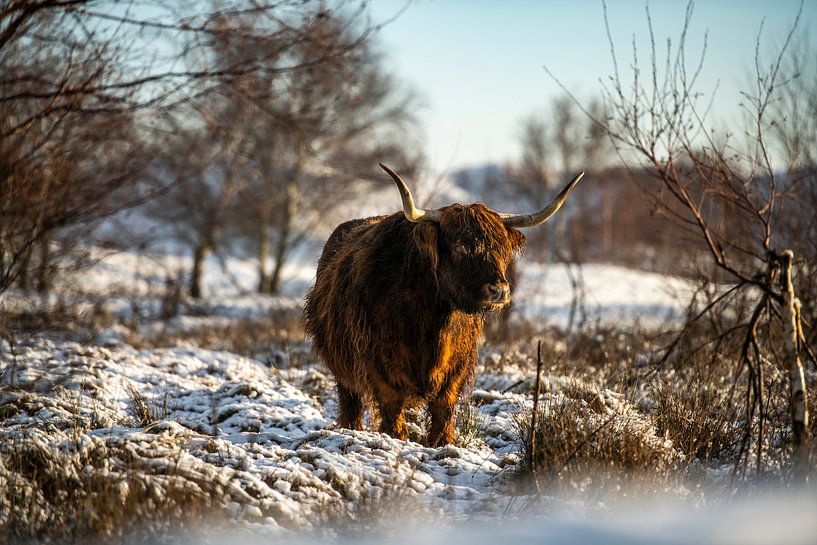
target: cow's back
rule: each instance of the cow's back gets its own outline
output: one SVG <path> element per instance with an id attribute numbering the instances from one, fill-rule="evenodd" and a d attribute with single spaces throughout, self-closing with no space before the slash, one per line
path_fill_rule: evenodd
<path id="1" fill-rule="evenodd" d="M 359 342 L 360 330 L 359 317 L 361 310 L 357 299 L 354 295 L 354 285 L 361 280 L 355 278 L 353 263 L 359 253 L 367 251 L 360 242 L 386 215 L 368 218 L 351 220 L 338 225 L 327 240 L 318 263 L 315 284 L 306 295 L 304 309 L 304 324 L 307 334 L 312 338 L 314 350 L 324 361 L 340 382 L 352 382 L 365 379 L 365 369 L 355 368 L 356 358 L 355 347 Z"/>

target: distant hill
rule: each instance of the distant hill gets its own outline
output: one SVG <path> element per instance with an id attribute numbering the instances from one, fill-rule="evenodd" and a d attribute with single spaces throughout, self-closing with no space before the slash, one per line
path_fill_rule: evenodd
<path id="1" fill-rule="evenodd" d="M 495 190 L 495 184 L 505 178 L 505 170 L 501 165 L 494 163 L 486 163 L 486 164 L 470 167 L 460 169 L 451 173 L 450 177 L 453 185 L 463 190 L 473 196 L 473 200 L 483 200 Z"/>

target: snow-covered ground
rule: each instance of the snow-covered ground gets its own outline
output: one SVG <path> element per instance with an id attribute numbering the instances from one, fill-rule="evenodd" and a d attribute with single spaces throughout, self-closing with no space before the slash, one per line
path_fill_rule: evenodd
<path id="1" fill-rule="evenodd" d="M 140 352 L 127 346 L 93 347 L 38 339 L 18 346 L 10 359 L 8 345 L 3 351 L 4 383 L 18 387 L 19 393 L 6 393 L 0 400 L 3 415 L 2 444 L 28 440 L 46 449 L 56 449 L 69 458 L 83 459 L 89 450 L 104 449 L 112 454 L 106 462 L 89 470 L 126 483 L 134 467 L 132 458 L 126 464 L 116 452 L 126 450 L 136 457 L 147 478 L 154 477 L 159 488 L 166 468 L 172 468 L 176 478 L 200 485 L 204 482 L 220 483 L 224 502 L 235 502 L 241 507 L 236 516 L 272 527 L 308 527 L 328 504 L 384 495 L 393 487 L 421 494 L 428 503 L 461 516 L 490 505 L 500 510 L 502 466 L 508 453 L 489 449 L 431 449 L 376 433 L 333 429 L 333 409 L 322 407 L 301 389 L 306 384 L 327 389 L 330 381 L 314 368 L 273 372 L 256 362 L 227 353 L 188 349 L 169 349 Z M 141 396 L 157 421 L 140 423 L 134 415 L 135 396 Z M 487 407 L 501 418 L 510 408 L 501 404 Z"/>
<path id="2" fill-rule="evenodd" d="M 537 497 L 536 509 L 526 508 L 535 492 L 518 486 L 519 445 L 514 419 L 531 401 L 528 387 L 498 390 L 517 377 L 481 375 L 471 398 L 478 406 L 477 424 L 481 439 L 467 446 L 449 446 L 433 449 L 371 431 L 353 431 L 335 428 L 329 378 L 316 366 L 273 371 L 258 363 L 229 353 L 180 348 L 139 351 L 125 345 L 93 346 L 38 337 L 0 349 L 4 392 L 0 398 L 0 452 L 36 452 L 75 486 L 106 481 L 122 506 L 138 504 L 129 498 L 149 491 L 155 501 L 183 490 L 194 499 L 200 495 L 214 512 L 228 512 L 228 525 L 255 536 L 296 535 L 303 531 L 325 531 L 334 524 L 347 524 L 366 514 L 388 518 L 376 528 L 398 536 L 396 543 L 491 543 L 512 538 L 515 543 L 815 543 L 817 497 L 807 492 L 744 502 L 711 503 L 701 511 L 697 495 L 681 487 L 665 503 L 608 505 L 591 494 L 582 502 L 582 481 L 577 478 L 574 498 Z M 648 419 L 614 392 L 596 391 L 601 404 L 561 391 L 567 379 L 549 376 L 545 406 L 561 403 L 579 404 L 590 430 L 611 420 L 618 433 L 633 434 L 672 461 L 683 462 L 669 441 L 656 437 Z M 0 464 L 0 490 L 29 485 Z M 0 526 L 19 514 L 11 498 L 0 494 Z M 235 543 L 233 531 L 208 535 L 211 543 Z M 379 542 L 373 535 L 363 542 Z"/>
<path id="3" fill-rule="evenodd" d="M 230 353 L 183 346 L 139 350 L 127 344 L 118 320 L 130 320 L 146 329 L 155 323 L 170 280 L 185 276 L 190 261 L 184 257 L 117 253 L 62 281 L 52 298 L 104 309 L 116 322 L 88 344 L 44 334 L 0 341 L 0 453 L 37 452 L 45 471 L 62 472 L 73 486 L 105 482 L 122 506 L 153 504 L 182 491 L 228 517 L 228 523 L 259 535 L 295 533 L 362 519 L 361 511 L 387 515 L 394 525 L 430 521 L 444 529 L 417 534 L 401 530 L 405 542 L 452 543 L 488 543 L 511 538 L 516 542 L 701 543 L 763 543 L 771 531 L 788 543 L 814 543 L 815 521 L 801 514 L 817 505 L 813 495 L 796 496 L 771 519 L 754 519 L 751 527 L 739 522 L 759 509 L 755 504 L 732 506 L 723 519 L 695 511 L 701 495 L 681 484 L 669 492 L 684 507 L 667 511 L 639 508 L 625 515 L 592 493 L 583 501 L 586 483 L 577 478 L 572 498 L 541 497 L 520 483 L 520 415 L 532 406 L 533 383 L 529 367 L 511 363 L 497 371 L 497 354 L 488 351 L 469 401 L 476 411 L 461 428 L 473 434 L 459 445 L 434 449 L 374 432 L 337 429 L 332 377 L 313 358 L 279 368 Z M 194 328 L 206 320 L 212 327 L 282 311 L 298 313 L 304 291 L 313 282 L 314 266 L 307 262 L 290 267 L 283 295 L 275 297 L 253 295 L 255 269 L 251 261 L 210 261 L 205 272 L 206 298 L 200 302 L 184 301 L 174 322 L 179 329 Z M 691 291 L 685 281 L 610 266 L 590 265 L 583 268 L 585 318 L 592 322 L 655 326 L 681 314 Z M 546 375 L 544 407 L 574 406 L 589 431 L 609 425 L 614 433 L 632 436 L 668 466 L 688 462 L 669 440 L 658 436 L 649 417 L 618 393 L 577 384 L 570 377 Z M 523 265 L 515 309 L 529 321 L 566 326 L 574 294 L 570 276 L 562 266 Z M 34 484 L 0 463 L 0 489 L 30 490 L 29 498 L 37 495 Z M 22 512 L 10 494 L 0 494 L 0 528 Z M 42 303 L 22 294 L 7 293 L 0 306 L 17 310 Z M 422 435 L 422 417 L 414 414 L 409 425 L 413 437 Z M 42 497 L 42 511 L 61 509 L 58 499 Z M 214 542 L 233 542 L 234 537 L 212 534 Z M 713 469 L 709 476 L 713 482 L 723 476 Z M 524 509 L 535 496 L 537 510 Z M 695 531 L 681 531 L 689 523 Z"/>
<path id="4" fill-rule="evenodd" d="M 577 298 L 574 321 L 581 319 L 581 314 L 585 313 L 584 320 L 590 324 L 615 325 L 619 327 L 637 326 L 653 328 L 676 322 L 681 316 L 692 295 L 692 287 L 688 281 L 678 278 L 611 265 L 590 264 L 570 269 L 563 265 L 546 265 L 528 262 L 521 260 L 519 287 L 513 295 L 517 310 L 530 321 L 544 321 L 548 324 L 563 328 L 568 325 L 571 307 Z"/>
<path id="5" fill-rule="evenodd" d="M 0 451 L 28 442 L 80 466 L 88 478 L 103 478 L 121 482 L 124 503 L 135 468 L 159 490 L 171 485 L 165 478 L 171 468 L 175 479 L 203 488 L 204 483 L 219 483 L 215 499 L 234 506 L 236 519 L 261 524 L 266 528 L 310 528 L 329 505 L 410 495 L 421 510 L 442 513 L 450 522 L 500 515 L 510 507 L 515 497 L 514 474 L 520 458 L 514 417 L 532 402 L 529 395 L 492 389 L 506 382 L 487 376 L 479 379 L 472 398 L 480 403 L 476 423 L 482 438 L 466 448 L 453 446 L 434 449 L 373 432 L 337 429 L 333 424 L 335 409 L 330 379 L 314 366 L 273 371 L 259 363 L 229 353 L 183 348 L 138 351 L 126 345 L 91 346 L 39 337 L 1 348 L 2 383 L 8 387 L 0 399 Z M 600 393 L 609 400 L 598 415 L 588 408 L 588 425 L 616 412 L 622 427 L 638 433 L 675 457 L 670 445 L 653 435 L 644 418 L 611 393 Z M 96 466 L 79 463 L 99 449 L 107 454 Z M 15 513 L 8 504 L 0 513 Z M 0 484 L 10 479 L 0 471 Z M 561 393 L 546 394 L 565 399 Z"/>
<path id="6" fill-rule="evenodd" d="M 513 295 L 517 315 L 535 323 L 563 328 L 567 326 L 575 299 L 574 322 L 583 318 L 587 324 L 614 324 L 618 327 L 659 327 L 680 318 L 692 295 L 692 286 L 683 279 L 611 265 L 588 264 L 579 269 L 557 264 L 533 263 L 522 258 L 518 267 L 518 282 Z M 185 287 L 192 261 L 185 256 L 123 252 L 106 252 L 92 248 L 91 255 L 96 265 L 64 276 L 60 291 L 63 297 L 79 294 L 76 298 L 87 301 L 90 295 L 107 310 L 121 317 L 131 313 L 136 305 L 146 312 L 158 312 L 161 299 L 167 296 L 169 282 Z M 281 296 L 265 296 L 254 293 L 258 281 L 254 260 L 233 258 L 222 261 L 212 256 L 207 260 L 203 280 L 204 299 L 196 304 L 196 314 L 234 318 L 257 318 L 283 308 L 298 308 L 306 291 L 314 282 L 317 254 L 306 252 L 285 268 L 283 289 Z M 4 295 L 6 305 L 22 302 L 11 293 Z M 578 277 L 581 282 L 577 288 L 574 283 Z"/>

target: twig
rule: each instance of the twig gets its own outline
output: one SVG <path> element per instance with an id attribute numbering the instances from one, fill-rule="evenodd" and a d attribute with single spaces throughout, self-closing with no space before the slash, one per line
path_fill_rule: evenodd
<path id="1" fill-rule="evenodd" d="M 537 418 L 539 403 L 539 398 L 541 379 L 542 358 L 541 357 L 541 339 L 537 344 L 537 366 L 533 404 L 529 436 L 529 450 L 528 463 L 534 476 L 534 482 L 536 482 L 534 462 L 535 442 L 535 432 L 537 424 Z"/>

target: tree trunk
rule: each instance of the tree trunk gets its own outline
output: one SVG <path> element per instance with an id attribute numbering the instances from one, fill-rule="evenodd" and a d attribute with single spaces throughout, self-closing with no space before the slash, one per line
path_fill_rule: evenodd
<path id="1" fill-rule="evenodd" d="M 37 292 L 42 295 L 47 294 L 50 289 L 51 280 L 50 259 L 49 244 L 50 246 L 50 236 L 45 236 L 40 240 L 39 255 L 39 260 L 37 266 Z"/>
<path id="2" fill-rule="evenodd" d="M 274 199 L 269 195 L 265 193 L 259 197 L 258 210 L 258 229 L 257 233 L 258 239 L 257 253 L 258 263 L 258 293 L 270 293 L 272 288 L 271 281 L 271 275 L 268 269 L 268 262 L 272 251 L 271 244 L 271 239 L 273 227 L 274 211 Z M 270 158 L 266 155 L 262 155 L 262 171 L 265 177 L 270 178 L 274 176 L 272 167 L 270 163 Z"/>
<path id="3" fill-rule="evenodd" d="M 274 267 L 270 284 L 270 293 L 275 294 L 279 294 L 282 286 L 282 269 L 285 264 L 287 255 L 292 237 L 292 230 L 297 209 L 297 177 L 300 173 L 298 168 L 287 184 L 285 205 L 280 225 L 280 231 L 275 249 L 274 262 Z"/>
<path id="4" fill-rule="evenodd" d="M 193 266 L 190 279 L 190 284 L 189 289 L 191 297 L 196 298 L 200 298 L 202 295 L 202 288 L 201 284 L 204 262 L 205 259 L 209 251 L 209 245 L 205 243 L 198 243 L 194 250 L 193 259 Z"/>
<path id="5" fill-rule="evenodd" d="M 258 235 L 258 271 L 259 275 L 258 286 L 258 293 L 269 293 L 271 290 L 271 277 L 267 269 L 267 262 L 269 258 L 271 250 L 269 220 L 266 218 L 261 218 Z"/>
<path id="6" fill-rule="evenodd" d="M 613 227 L 612 190 L 609 179 L 605 179 L 602 184 L 602 254 L 604 261 L 609 261 L 611 257 L 613 238 Z"/>
<path id="7" fill-rule="evenodd" d="M 588 226 L 588 220 L 593 214 L 589 211 L 583 192 L 576 196 L 577 206 L 579 213 L 571 219 L 568 229 L 570 237 L 570 258 L 573 263 L 581 263 L 584 259 L 586 253 L 585 242 L 585 232 Z"/>
<path id="8" fill-rule="evenodd" d="M 27 292 L 30 287 L 30 278 L 31 256 L 31 248 L 25 252 L 20 264 L 19 271 L 16 283 L 20 289 Z M 5 267 L 3 266 L 1 270 L 5 273 Z"/>
<path id="9" fill-rule="evenodd" d="M 785 352 L 786 364 L 789 370 L 790 385 L 790 409 L 794 447 L 794 461 L 797 472 L 803 472 L 807 470 L 809 454 L 808 402 L 804 370 L 799 355 L 800 309 L 800 301 L 796 298 L 792 280 L 792 274 L 793 254 L 791 250 L 786 250 L 779 255 L 782 266 L 781 282 L 785 299 L 784 318 Z"/>

